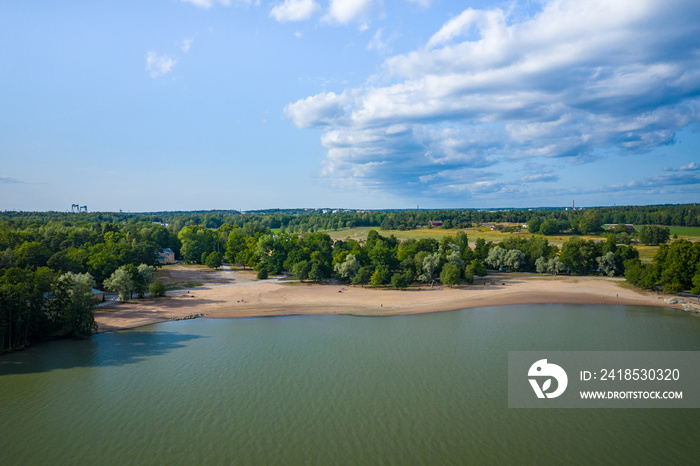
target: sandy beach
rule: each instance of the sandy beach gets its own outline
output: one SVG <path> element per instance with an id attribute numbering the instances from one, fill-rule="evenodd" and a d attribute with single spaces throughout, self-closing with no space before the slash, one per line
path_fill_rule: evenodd
<path id="1" fill-rule="evenodd" d="M 198 317 L 215 318 L 231 318 L 311 314 L 342 314 L 372 316 L 385 316 L 446 311 L 477 307 L 523 304 L 590 304 L 659 306 L 681 309 L 681 305 L 672 305 L 659 298 L 667 297 L 635 289 L 627 285 L 624 280 L 599 277 L 542 276 L 526 274 L 500 274 L 479 279 L 474 284 L 450 288 L 442 286 L 427 286 L 413 287 L 406 290 L 352 286 L 341 284 L 315 284 L 292 281 L 255 281 L 253 272 L 227 269 L 216 271 L 179 266 L 169 266 L 159 273 L 166 283 L 202 283 L 199 287 L 169 292 L 165 298 L 134 300 L 124 303 L 111 303 L 96 310 L 95 317 L 100 333 L 136 327 L 158 322 Z"/>

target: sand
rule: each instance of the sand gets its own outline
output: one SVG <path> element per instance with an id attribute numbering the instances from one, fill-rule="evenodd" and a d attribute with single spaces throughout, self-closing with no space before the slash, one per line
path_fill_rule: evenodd
<path id="1" fill-rule="evenodd" d="M 165 298 L 134 300 L 127 303 L 112 304 L 96 309 L 95 317 L 100 333 L 136 327 L 158 322 L 199 317 L 214 318 L 231 318 L 311 314 L 338 314 L 382 316 L 436 312 L 478 307 L 523 304 L 589 304 L 658 306 L 682 309 L 680 305 L 671 305 L 658 298 L 667 297 L 635 289 L 627 285 L 624 280 L 599 277 L 540 276 L 531 274 L 500 274 L 477 280 L 475 284 L 451 288 L 442 286 L 418 286 L 405 290 L 352 286 L 332 282 L 328 284 L 315 284 L 293 281 L 255 280 L 253 272 L 227 269 L 215 272 L 202 268 L 170 266 L 159 272 L 166 283 L 197 282 L 204 286 L 169 293 Z"/>

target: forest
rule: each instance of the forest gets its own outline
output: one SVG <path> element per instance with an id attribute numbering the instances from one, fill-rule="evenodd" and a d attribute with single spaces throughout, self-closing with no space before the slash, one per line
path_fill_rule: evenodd
<path id="1" fill-rule="evenodd" d="M 170 247 L 182 261 L 218 268 L 224 260 L 257 270 L 260 279 L 286 272 L 299 280 L 322 281 L 332 277 L 352 284 L 405 288 L 414 283 L 439 283 L 450 286 L 473 282 L 475 276 L 485 276 L 488 270 L 558 274 L 625 276 L 630 283 L 645 288 L 660 288 L 675 292 L 685 290 L 700 291 L 700 243 L 681 240 L 668 244 L 669 235 L 667 226 L 700 226 L 700 210 L 694 205 L 601 208 L 578 210 L 520 210 L 486 211 L 465 210 L 340 212 L 324 214 L 320 211 L 273 211 L 242 214 L 236 211 L 166 212 L 147 214 L 104 213 L 0 212 L 0 350 L 19 347 L 46 337 L 64 336 L 85 337 L 94 331 L 92 288 L 118 290 L 121 299 L 130 299 L 133 292 L 143 296 L 157 264 L 155 252 Z M 334 240 L 323 231 L 363 226 L 398 231 L 423 227 L 431 220 L 442 220 L 442 229 L 453 229 L 440 238 L 401 239 L 372 229 L 365 240 Z M 486 222 L 526 224 L 533 237 L 507 235 L 498 243 L 468 237 L 462 229 Z M 643 263 L 633 243 L 661 244 L 651 263 Z M 549 243 L 548 234 L 569 235 L 561 247 Z M 625 224 L 649 222 L 637 233 L 629 233 Z M 598 240 L 582 239 L 579 234 L 598 235 Z M 617 225 L 610 231 L 604 230 L 605 223 Z"/>

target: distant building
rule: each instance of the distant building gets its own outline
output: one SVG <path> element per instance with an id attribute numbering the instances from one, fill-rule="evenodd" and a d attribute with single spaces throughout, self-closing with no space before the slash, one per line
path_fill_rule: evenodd
<path id="1" fill-rule="evenodd" d="M 169 247 L 164 249 L 156 252 L 156 261 L 161 264 L 172 264 L 176 262 L 175 258 L 175 254 Z"/>
<path id="2" fill-rule="evenodd" d="M 429 226 L 434 227 L 438 227 L 443 225 L 443 221 L 438 221 L 440 220 L 434 221 L 432 221 L 432 220 L 428 222 Z"/>
<path id="3" fill-rule="evenodd" d="M 92 289 L 92 295 L 94 300 L 98 302 L 104 302 L 105 300 L 104 291 L 103 291 L 96 289 Z"/>
<path id="4" fill-rule="evenodd" d="M 635 232 L 636 230 L 633 224 L 624 224 L 624 225 L 630 233 L 631 232 Z M 613 231 L 616 229 L 617 225 L 618 224 L 612 224 L 614 225 L 610 225 L 607 229 L 609 231 Z"/>

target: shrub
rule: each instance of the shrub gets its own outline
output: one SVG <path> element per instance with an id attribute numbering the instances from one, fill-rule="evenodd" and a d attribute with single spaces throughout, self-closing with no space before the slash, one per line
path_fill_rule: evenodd
<path id="1" fill-rule="evenodd" d="M 164 284 L 160 279 L 156 279 L 150 284 L 149 289 L 152 298 L 153 297 L 161 297 L 165 295 L 166 289 L 166 288 Z"/>

